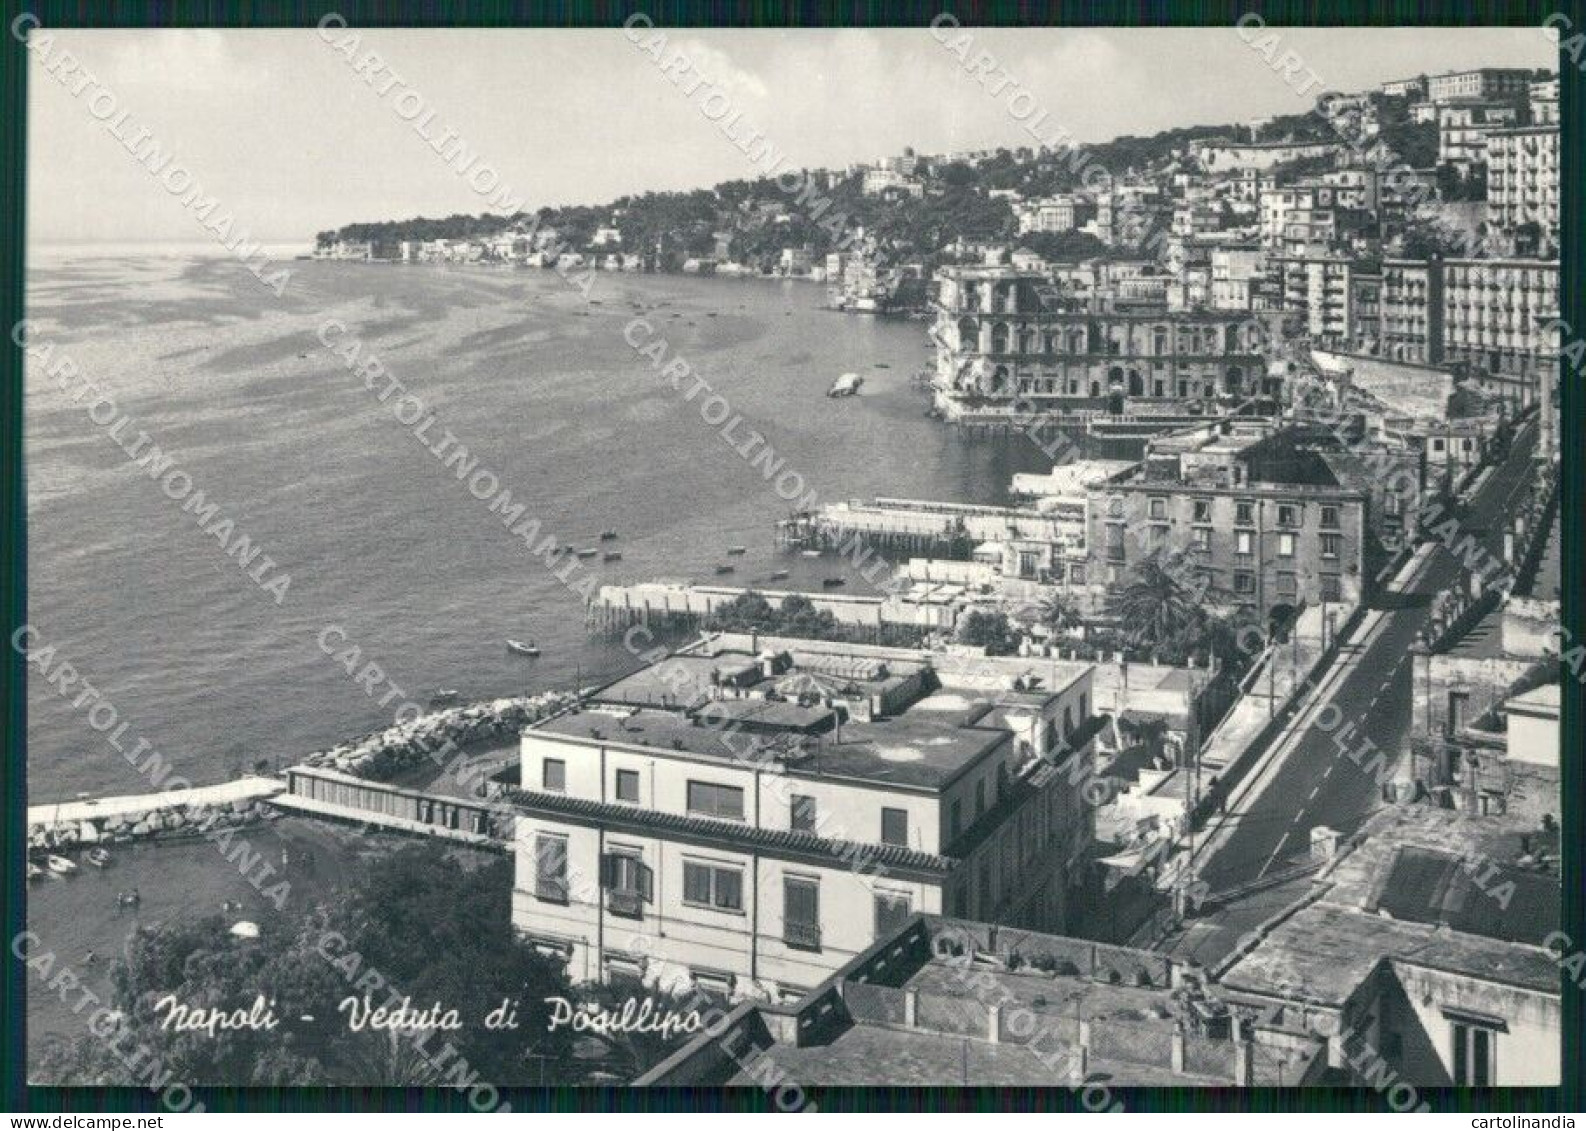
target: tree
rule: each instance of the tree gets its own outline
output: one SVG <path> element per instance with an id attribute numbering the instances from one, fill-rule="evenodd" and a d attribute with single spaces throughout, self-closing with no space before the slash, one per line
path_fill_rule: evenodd
<path id="1" fill-rule="evenodd" d="M 774 629 L 778 619 L 777 612 L 762 594 L 754 591 L 746 591 L 719 607 L 713 618 L 717 627 L 727 631 L 765 631 Z"/>
<path id="2" fill-rule="evenodd" d="M 833 614 L 828 610 L 817 610 L 808 597 L 801 594 L 792 594 L 784 599 L 778 614 L 778 631 L 786 635 L 821 639 L 832 639 L 838 628 Z"/>
<path id="3" fill-rule="evenodd" d="M 1017 650 L 1017 635 L 1012 628 L 1006 613 L 972 610 L 964 615 L 958 626 L 957 635 L 960 642 L 985 649 L 988 655 L 1009 655 Z"/>
<path id="4" fill-rule="evenodd" d="M 1193 567 L 1184 555 L 1165 555 L 1158 553 L 1146 558 L 1135 571 L 1130 580 L 1114 597 L 1112 610 L 1121 620 L 1125 633 L 1145 648 L 1154 652 L 1180 650 L 1192 643 L 1205 624 L 1204 591 L 1191 585 Z"/>
<path id="5" fill-rule="evenodd" d="M 219 917 L 138 928 L 112 974 L 112 1005 L 124 1014 L 125 1047 L 145 1046 L 184 1083 L 247 1086 L 338 1085 L 454 1085 L 465 1070 L 492 1084 L 579 1084 L 593 1063 L 572 1057 L 572 1029 L 549 1030 L 550 997 L 610 1002 L 612 991 L 574 992 L 560 963 L 517 938 L 511 923 L 512 859 L 468 867 L 432 845 L 414 845 L 359 869 L 335 896 L 319 906 L 261 921 L 258 939 L 237 939 Z M 40 1077 L 55 1083 L 131 1083 L 131 1071 L 95 1036 L 47 1042 L 35 1066 Z M 396 1036 L 387 1030 L 351 1031 L 343 1004 L 366 994 L 375 1008 L 406 996 L 416 1012 L 437 1004 L 456 1013 L 462 1028 L 436 1029 L 421 1041 L 415 1029 Z M 272 1030 L 226 1029 L 213 1035 L 165 1028 L 155 1004 L 168 995 L 186 1005 L 244 1010 L 262 994 L 280 1023 Z M 613 1048 L 611 1063 L 634 1074 L 675 1049 L 685 1036 L 663 1041 L 624 1042 Z M 517 1002 L 517 1028 L 486 1029 L 484 1019 L 504 1000 Z M 356 984 L 376 971 L 385 985 Z M 436 1055 L 449 1044 L 457 1055 Z"/>
<path id="6" fill-rule="evenodd" d="M 1075 262 L 1106 256 L 1110 250 L 1106 244 L 1091 234 L 1076 230 L 1064 232 L 1029 232 L 1019 237 L 1020 246 L 1033 251 L 1049 262 Z"/>

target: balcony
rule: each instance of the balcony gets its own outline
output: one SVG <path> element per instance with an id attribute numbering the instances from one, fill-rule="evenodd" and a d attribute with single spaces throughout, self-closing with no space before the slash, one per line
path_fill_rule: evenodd
<path id="1" fill-rule="evenodd" d="M 606 894 L 607 909 L 611 914 L 627 918 L 643 919 L 643 902 L 641 894 L 636 891 L 620 889 L 609 889 Z"/>
<path id="2" fill-rule="evenodd" d="M 784 926 L 784 941 L 787 946 L 794 949 L 818 952 L 821 950 L 821 927 L 816 923 L 785 921 Z"/>

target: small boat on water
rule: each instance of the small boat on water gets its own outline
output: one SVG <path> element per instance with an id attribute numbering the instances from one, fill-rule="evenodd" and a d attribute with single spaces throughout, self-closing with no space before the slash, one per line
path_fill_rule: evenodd
<path id="1" fill-rule="evenodd" d="M 817 549 L 806 549 L 800 551 L 801 556 L 808 558 L 815 558 L 821 556 L 821 551 Z"/>
<path id="2" fill-rule="evenodd" d="M 85 858 L 88 863 L 99 869 L 105 868 L 110 862 L 110 853 L 104 846 L 97 846 L 87 852 Z"/>
<path id="3" fill-rule="evenodd" d="M 583 559 L 594 558 L 600 551 L 596 548 L 590 547 L 577 550 L 577 557 Z"/>
<path id="4" fill-rule="evenodd" d="M 724 564 L 715 566 L 715 573 L 718 575 L 724 575 L 731 574 L 735 571 L 735 567 L 729 564 Z"/>
<path id="5" fill-rule="evenodd" d="M 461 697 L 459 692 L 454 689 L 440 689 L 433 693 L 429 700 L 430 706 L 435 707 L 449 706 L 458 703 Z"/>
<path id="6" fill-rule="evenodd" d="M 599 541 L 611 541 L 616 540 L 619 536 L 617 531 L 607 530 L 602 532 L 599 536 Z"/>
<path id="7" fill-rule="evenodd" d="M 604 553 L 602 561 L 611 562 L 620 561 L 622 558 L 622 553 L 614 551 Z"/>
<path id="8" fill-rule="evenodd" d="M 863 384 L 863 379 L 858 373 L 850 372 L 841 375 L 830 388 L 827 395 L 834 398 L 856 395 Z"/>
<path id="9" fill-rule="evenodd" d="M 62 856 L 51 854 L 46 857 L 46 865 L 51 872 L 63 876 L 75 874 L 78 870 L 76 864 Z"/>
<path id="10" fill-rule="evenodd" d="M 541 653 L 541 649 L 532 641 L 524 642 L 508 638 L 506 645 L 509 652 L 519 655 L 531 657 L 538 657 Z"/>
<path id="11" fill-rule="evenodd" d="M 779 570 L 773 572 L 771 575 L 771 580 L 775 581 L 780 580 L 784 580 L 790 577 L 790 571 L 786 570 Z"/>
<path id="12" fill-rule="evenodd" d="M 726 553 L 730 556 L 741 556 L 747 553 L 746 547 L 742 546 L 732 546 L 727 549 Z"/>
<path id="13" fill-rule="evenodd" d="M 823 586 L 829 588 L 836 588 L 846 585 L 846 579 L 841 577 L 828 577 L 823 579 Z"/>
<path id="14" fill-rule="evenodd" d="M 874 367 L 878 369 L 889 369 L 890 365 L 887 363 L 875 363 Z"/>

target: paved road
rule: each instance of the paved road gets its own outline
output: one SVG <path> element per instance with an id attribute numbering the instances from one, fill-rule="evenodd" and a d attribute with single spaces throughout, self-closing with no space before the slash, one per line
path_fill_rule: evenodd
<path id="1" fill-rule="evenodd" d="M 1199 874 L 1215 892 L 1256 879 L 1309 850 L 1310 830 L 1324 825 L 1347 835 L 1357 829 L 1381 801 L 1378 768 L 1385 761 L 1387 777 L 1398 754 L 1407 747 L 1413 705 L 1411 649 L 1429 615 L 1429 596 L 1464 581 L 1464 566 L 1440 545 L 1407 584 L 1406 593 L 1377 602 L 1391 607 L 1370 610 L 1334 664 L 1321 678 L 1321 688 L 1285 742 L 1272 777 L 1243 811 L 1230 817 L 1231 831 L 1210 859 L 1199 863 Z M 1501 554 L 1503 519 L 1527 490 L 1535 427 L 1523 429 L 1508 457 L 1473 500 L 1462 528 L 1481 535 L 1491 552 Z"/>

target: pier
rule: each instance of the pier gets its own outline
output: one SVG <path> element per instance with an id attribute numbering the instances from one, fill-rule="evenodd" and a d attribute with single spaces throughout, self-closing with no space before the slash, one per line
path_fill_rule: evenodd
<path id="1" fill-rule="evenodd" d="M 970 593 L 965 583 L 945 581 L 916 581 L 905 594 L 887 597 L 864 594 L 799 592 L 784 590 L 662 582 L 602 586 L 587 608 L 587 626 L 595 634 L 618 633 L 635 624 L 662 631 L 689 631 L 708 627 L 723 608 L 746 594 L 756 593 L 777 609 L 792 595 L 807 599 L 816 611 L 830 613 L 837 624 L 874 636 L 884 642 L 916 643 L 929 631 L 951 632 Z"/>
<path id="2" fill-rule="evenodd" d="M 850 552 L 862 547 L 874 547 L 885 553 L 910 553 L 956 560 L 971 560 L 977 547 L 987 542 L 1028 542 L 1083 545 L 1083 522 L 1021 508 L 900 499 L 878 498 L 872 504 L 859 501 L 829 504 L 817 510 L 801 512 L 779 522 L 778 539 L 783 546 Z"/>

